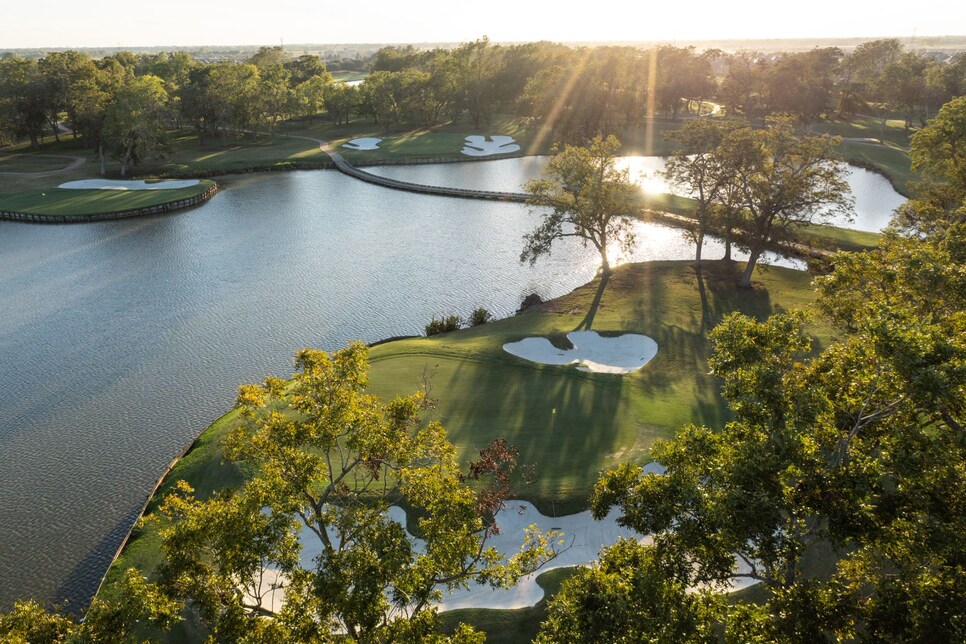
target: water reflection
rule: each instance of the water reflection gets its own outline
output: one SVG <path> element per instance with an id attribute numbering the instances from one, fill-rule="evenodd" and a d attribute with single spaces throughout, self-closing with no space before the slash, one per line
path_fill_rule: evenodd
<path id="1" fill-rule="evenodd" d="M 438 185 L 519 192 L 525 180 L 538 177 L 549 157 L 524 157 L 454 165 L 408 166 L 389 166 L 367 169 L 373 173 L 406 181 L 424 182 Z M 893 211 L 905 201 L 884 177 L 872 171 L 849 165 L 846 179 L 855 198 L 855 219 L 851 222 L 841 217 L 834 218 L 830 223 L 863 231 L 879 231 L 888 224 Z M 675 192 L 660 175 L 666 165 L 663 157 L 630 156 L 620 158 L 619 167 L 628 169 L 631 178 L 639 183 L 645 191 L 655 193 Z"/>

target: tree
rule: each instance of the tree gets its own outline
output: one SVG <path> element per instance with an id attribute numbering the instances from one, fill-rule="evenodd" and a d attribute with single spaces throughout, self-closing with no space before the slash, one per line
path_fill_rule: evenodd
<path id="1" fill-rule="evenodd" d="M 812 357 L 803 313 L 785 314 L 760 322 L 741 315 L 730 316 L 712 332 L 712 371 L 723 379 L 722 392 L 735 417 L 720 430 L 687 426 L 672 440 L 655 444 L 650 455 L 667 468 L 661 476 L 630 463 L 604 474 L 595 488 L 591 509 L 598 518 L 617 505 L 623 512 L 622 524 L 653 535 L 653 545 L 635 549 L 625 542 L 603 552 L 600 565 L 575 575 L 551 603 L 542 638 L 590 642 L 601 626 L 633 632 L 637 640 L 707 641 L 707 628 L 717 628 L 726 641 L 760 642 L 893 641 L 964 641 L 966 635 L 966 562 L 961 538 L 966 528 L 966 298 L 965 193 L 957 190 L 958 173 L 950 168 L 946 138 L 956 139 L 956 128 L 935 127 L 920 139 L 920 165 L 936 188 L 957 196 L 941 208 L 913 199 L 908 208 L 928 208 L 931 215 L 890 231 L 879 249 L 836 256 L 832 273 L 818 279 L 820 308 L 841 338 Z M 734 579 L 754 579 L 766 588 L 755 605 L 726 601 L 723 592 Z M 682 587 L 704 587 L 703 597 L 682 599 Z M 682 624 L 684 629 L 668 637 L 665 625 Z M 958 111 L 951 107 L 943 116 L 955 121 Z"/>
<path id="2" fill-rule="evenodd" d="M 915 113 L 918 107 L 924 105 L 926 98 L 926 73 L 928 66 L 936 64 L 934 60 L 925 55 L 914 52 L 906 52 L 901 55 L 897 61 L 886 66 L 879 79 L 879 86 L 880 96 L 889 106 L 905 112 L 905 126 L 908 131 L 912 126 Z"/>
<path id="3" fill-rule="evenodd" d="M 292 92 L 292 105 L 290 111 L 304 118 L 310 118 L 320 113 L 325 105 L 325 97 L 328 91 L 329 85 L 322 76 L 315 76 L 297 85 Z"/>
<path id="4" fill-rule="evenodd" d="M 270 126 L 269 131 L 273 137 L 277 120 L 284 118 L 292 106 L 293 91 L 290 87 L 290 72 L 279 63 L 261 67 L 256 90 L 263 113 L 268 117 Z"/>
<path id="5" fill-rule="evenodd" d="M 668 624 L 684 624 L 673 640 L 706 641 L 708 628 L 721 627 L 726 641 L 819 642 L 864 639 L 871 641 L 962 641 L 966 634 L 966 562 L 960 540 L 966 525 L 966 433 L 966 274 L 962 244 L 949 238 L 893 238 L 876 251 L 840 256 L 831 275 L 820 281 L 822 307 L 843 338 L 812 357 L 801 314 L 775 316 L 763 323 L 734 314 L 712 332 L 712 371 L 723 379 L 723 391 L 735 418 L 720 430 L 691 426 L 653 447 L 651 455 L 667 468 L 661 476 L 629 463 L 605 474 L 597 484 L 592 501 L 594 516 L 602 517 L 615 505 L 623 511 L 622 524 L 653 535 L 653 544 L 629 555 L 627 543 L 605 551 L 598 566 L 578 574 L 551 603 L 544 636 L 551 642 L 563 631 L 568 641 L 590 641 L 599 620 L 633 629 L 635 641 L 663 639 Z M 766 589 L 758 605 L 727 604 L 724 590 L 736 579 L 756 580 Z M 709 595 L 682 600 L 682 587 L 704 587 Z M 827 571 L 808 564 L 825 559 Z"/>
<path id="6" fill-rule="evenodd" d="M 360 97 L 358 88 L 349 85 L 345 83 L 333 83 L 326 86 L 323 97 L 324 105 L 327 112 L 338 124 L 344 124 L 348 125 L 351 113 L 358 108 Z"/>
<path id="7" fill-rule="evenodd" d="M 498 529 L 492 520 L 505 499 L 517 454 L 501 440 L 482 450 L 480 460 L 462 473 L 453 448 L 439 422 L 421 422 L 420 416 L 430 403 L 423 392 L 383 404 L 367 392 L 367 348 L 359 343 L 332 354 L 305 349 L 297 354 L 297 371 L 290 386 L 276 378 L 240 388 L 239 403 L 244 422 L 226 437 L 226 456 L 245 465 L 254 474 L 239 491 L 219 494 L 206 501 L 195 500 L 185 485 L 165 500 L 161 512 L 170 523 L 162 531 L 165 560 L 160 574 L 163 584 L 175 595 L 192 601 L 219 641 L 327 641 L 338 632 L 360 641 L 431 641 L 440 587 L 455 588 L 483 582 L 502 587 L 541 566 L 553 553 L 554 533 L 530 532 L 520 552 L 506 561 L 486 541 Z M 402 526 L 387 515 L 389 506 L 402 503 L 412 510 L 425 548 L 418 551 Z M 284 587 L 285 606 L 269 619 L 262 599 L 279 586 Z M 318 554 L 309 568 L 299 565 L 300 532 Z M 464 627 L 455 641 L 479 641 Z"/>
<path id="8" fill-rule="evenodd" d="M 923 179 L 916 183 L 916 196 L 900 206 L 891 226 L 897 231 L 914 236 L 948 237 L 951 243 L 962 238 L 966 224 L 966 158 L 963 154 L 963 146 L 966 142 L 966 98 L 957 98 L 944 105 L 937 116 L 922 129 L 913 135 L 910 154 L 913 168 Z"/>
<path id="9" fill-rule="evenodd" d="M 36 61 L 14 57 L 0 58 L 0 125 L 4 125 L 10 139 L 29 138 L 31 147 L 35 149 L 39 146 L 45 127 L 49 110 L 45 83 Z"/>
<path id="10" fill-rule="evenodd" d="M 285 55 L 282 46 L 262 46 L 257 51 L 247 62 L 257 67 L 261 70 L 277 65 L 283 65 L 285 62 Z"/>
<path id="11" fill-rule="evenodd" d="M 0 614 L 0 639 L 11 644 L 35 644 L 61 642 L 95 642 L 99 644 L 137 642 L 143 641 L 135 632 L 139 626 L 149 625 L 164 631 L 179 619 L 183 604 L 168 597 L 154 584 L 147 583 L 138 572 L 131 568 L 121 577 L 110 598 L 94 598 L 82 622 L 78 622 L 72 617 L 48 610 L 42 605 L 33 601 L 17 601 L 10 613 Z"/>
<path id="12" fill-rule="evenodd" d="M 763 90 L 765 65 L 762 54 L 741 50 L 728 57 L 728 68 L 719 90 L 720 98 L 727 108 L 729 113 L 741 112 L 747 117 L 751 117 L 758 111 L 759 103 L 759 98 Z"/>
<path id="13" fill-rule="evenodd" d="M 616 642 L 653 642 L 712 643 L 717 641 L 714 631 L 723 602 L 707 593 L 690 593 L 686 587 L 670 575 L 666 565 L 662 567 L 657 550 L 629 539 L 624 539 L 602 551 L 600 561 L 591 567 L 582 568 L 566 582 L 550 603 L 548 615 L 536 640 L 537 644 Z"/>
<path id="14" fill-rule="evenodd" d="M 834 74 L 838 68 L 842 53 L 838 48 L 828 47 L 807 52 L 782 54 L 769 71 L 768 78 L 769 103 L 772 110 L 794 114 L 805 128 L 825 113 L 831 111 L 833 104 Z"/>
<path id="15" fill-rule="evenodd" d="M 161 79 L 155 76 L 147 75 L 129 79 L 118 88 L 106 112 L 103 135 L 106 145 L 121 162 L 121 177 L 126 176 L 129 169 L 145 159 L 162 155 L 164 151 L 168 97 Z"/>
<path id="16" fill-rule="evenodd" d="M 291 74 L 292 83 L 295 85 L 301 84 L 314 78 L 320 78 L 324 85 L 333 81 L 332 73 L 329 73 L 325 64 L 318 56 L 312 55 L 302 55 L 297 58 L 285 63 L 285 67 Z"/>
<path id="17" fill-rule="evenodd" d="M 614 242 L 625 252 L 629 251 L 635 241 L 631 226 L 631 218 L 636 212 L 636 186 L 630 181 L 627 170 L 617 170 L 616 163 L 620 142 L 612 135 L 605 139 L 594 138 L 588 147 L 566 146 L 553 156 L 542 173 L 542 177 L 528 182 L 524 188 L 530 196 L 527 204 L 540 208 L 541 223 L 535 230 L 524 237 L 525 245 L 520 257 L 521 262 L 529 261 L 532 266 L 539 257 L 550 254 L 553 242 L 566 237 L 576 237 L 586 244 L 591 244 L 600 253 L 602 274 L 606 276 L 611 272 L 607 247 Z"/>
<path id="18" fill-rule="evenodd" d="M 39 61 L 39 69 L 44 78 L 48 103 L 48 120 L 56 137 L 58 132 L 59 114 L 65 111 L 76 136 L 77 132 L 77 104 L 79 99 L 77 89 L 93 81 L 97 69 L 90 57 L 85 54 L 73 51 L 52 52 Z"/>
<path id="19" fill-rule="evenodd" d="M 696 244 L 695 261 L 701 263 L 703 240 L 711 226 L 712 207 L 722 201 L 723 192 L 734 183 L 729 167 L 722 162 L 722 155 L 718 150 L 732 125 L 707 119 L 690 120 L 670 136 L 681 143 L 681 148 L 668 160 L 663 174 L 669 183 L 682 189 L 697 202 L 697 217 L 695 229 L 691 233 Z"/>
<path id="20" fill-rule="evenodd" d="M 257 127 L 262 112 L 259 97 L 259 68 L 252 64 L 237 64 L 225 62 L 214 64 L 203 78 L 202 90 L 203 94 L 197 98 L 197 102 L 211 117 L 211 124 L 215 131 L 221 131 L 226 141 L 230 129 L 238 131 L 250 130 L 254 139 L 257 134 Z"/>
<path id="21" fill-rule="evenodd" d="M 494 79 L 498 73 L 501 62 L 496 48 L 491 45 L 488 37 L 484 37 L 471 43 L 465 43 L 454 51 L 454 55 L 460 62 L 465 98 L 466 108 L 475 127 L 479 127 L 482 122 L 489 119 L 491 108 L 494 102 Z"/>
<path id="22" fill-rule="evenodd" d="M 827 220 L 838 213 L 851 214 L 852 206 L 848 185 L 843 177 L 844 167 L 834 150 L 838 139 L 812 136 L 796 137 L 786 120 L 772 120 L 769 128 L 762 130 L 744 128 L 734 131 L 720 148 L 723 155 L 722 163 L 731 170 L 743 197 L 742 205 L 747 215 L 741 223 L 742 242 L 749 250 L 750 256 L 740 282 L 743 287 L 750 287 L 753 270 L 764 251 L 772 245 L 793 242 L 802 226 Z"/>
<path id="23" fill-rule="evenodd" d="M 937 186 L 941 186 L 953 203 L 966 200 L 966 97 L 959 97 L 945 104 L 934 119 L 924 128 L 912 136 L 910 153 L 913 169 L 924 174 L 926 180 Z"/>

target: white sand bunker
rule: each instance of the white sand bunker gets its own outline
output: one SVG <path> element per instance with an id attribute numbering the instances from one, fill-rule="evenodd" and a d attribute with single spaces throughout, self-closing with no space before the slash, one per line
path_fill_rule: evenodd
<path id="1" fill-rule="evenodd" d="M 379 149 L 379 144 L 382 142 L 381 138 L 365 137 L 351 140 L 341 146 L 345 148 L 355 150 L 375 150 Z"/>
<path id="2" fill-rule="evenodd" d="M 465 136 L 465 145 L 461 153 L 465 155 L 479 157 L 516 152 L 521 149 L 519 145 L 515 143 L 513 137 L 501 135 L 491 136 L 489 141 L 485 136 L 476 135 Z"/>
<path id="3" fill-rule="evenodd" d="M 120 180 L 91 179 L 66 182 L 57 187 L 63 189 L 93 189 L 116 190 L 154 190 L 177 189 L 194 186 L 199 183 L 199 179 L 157 181 L 151 182 L 140 180 Z"/>
<path id="4" fill-rule="evenodd" d="M 581 370 L 603 373 L 624 374 L 640 369 L 656 355 L 659 346 L 654 340 L 647 336 L 636 334 L 627 334 L 611 337 L 600 336 L 596 331 L 575 331 L 566 335 L 574 348 L 566 350 L 554 347 L 546 337 L 533 337 L 510 343 L 504 344 L 503 349 L 511 354 L 524 359 L 544 364 L 557 365 L 577 364 Z"/>
<path id="5" fill-rule="evenodd" d="M 545 596 L 536 579 L 539 574 L 555 568 L 589 565 L 598 559 L 600 550 L 615 543 L 620 538 L 636 539 L 639 543 L 651 543 L 651 538 L 619 524 L 620 510 L 615 507 L 601 521 L 595 521 L 589 510 L 575 514 L 553 517 L 543 515 L 530 502 L 519 500 L 507 500 L 505 508 L 498 512 L 496 518 L 500 531 L 486 541 L 506 558 L 518 551 L 524 540 L 526 528 L 533 524 L 542 531 L 556 530 L 562 533 L 563 544 L 558 544 L 559 554 L 537 572 L 521 578 L 515 586 L 505 589 L 471 583 L 468 588 L 448 591 L 442 586 L 443 598 L 439 605 L 440 611 L 468 608 L 512 609 L 533 606 Z M 279 611 L 284 603 L 287 578 L 269 567 L 253 583 L 259 588 L 257 593 L 246 593 L 246 599 L 252 601 L 256 595 L 260 597 L 263 609 L 273 612 Z M 311 530 L 303 526 L 299 536 L 303 549 L 300 554 L 300 565 L 306 569 L 313 569 L 322 550 L 321 542 Z M 397 506 L 391 506 L 388 513 L 398 523 L 406 526 L 406 512 Z M 748 578 L 741 578 L 731 581 L 731 591 L 752 585 L 755 581 Z M 416 552 L 425 552 L 425 542 L 406 532 Z M 655 462 L 644 468 L 650 473 L 663 474 L 663 467 Z M 339 538 L 335 530 L 329 530 L 329 537 L 336 544 Z M 748 572 L 748 565 L 737 561 L 740 572 Z"/>

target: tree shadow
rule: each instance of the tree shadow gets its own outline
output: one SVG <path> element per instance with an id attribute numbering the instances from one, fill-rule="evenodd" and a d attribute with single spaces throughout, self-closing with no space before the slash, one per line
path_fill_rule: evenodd
<path id="1" fill-rule="evenodd" d="M 586 315 L 580 323 L 575 327 L 574 331 L 585 330 L 590 330 L 595 318 L 601 302 L 604 291 L 610 279 L 610 274 L 608 273 L 602 276 L 599 282 L 598 287 L 589 309 Z"/>

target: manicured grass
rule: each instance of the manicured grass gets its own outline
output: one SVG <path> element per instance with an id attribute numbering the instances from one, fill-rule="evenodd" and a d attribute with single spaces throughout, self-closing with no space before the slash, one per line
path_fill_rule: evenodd
<path id="1" fill-rule="evenodd" d="M 136 176 L 189 176 L 226 174 L 253 168 L 283 168 L 301 164 L 312 166 L 328 162 L 328 158 L 313 141 L 294 137 L 307 136 L 328 141 L 351 162 L 359 164 L 379 163 L 441 157 L 460 159 L 465 137 L 469 134 L 514 136 L 522 150 L 501 157 L 552 153 L 552 135 L 521 118 L 497 115 L 490 122 L 477 127 L 467 120 L 416 128 L 394 126 L 388 129 L 367 119 L 358 118 L 346 125 L 333 123 L 324 119 L 297 120 L 278 124 L 275 135 L 234 135 L 228 138 L 207 136 L 202 142 L 193 129 L 170 132 L 169 155 L 165 162 L 147 163 L 135 169 Z M 884 173 L 902 194 L 909 195 L 909 184 L 915 177 L 911 170 L 907 149 L 909 135 L 903 128 L 889 125 L 886 145 L 844 141 L 839 149 L 849 161 Z M 654 119 L 650 124 L 652 139 L 648 147 L 647 126 L 622 132 L 623 154 L 670 154 L 676 147 L 667 135 L 681 126 L 684 120 Z M 63 181 L 96 176 L 97 164 L 92 158 L 84 166 L 71 172 L 44 177 L 5 175 L 0 183 L 0 197 L 20 192 L 49 192 Z M 828 121 L 814 125 L 810 130 L 852 136 L 868 136 L 878 120 L 857 116 L 853 121 Z M 688 199 L 660 195 L 650 197 L 649 207 L 687 215 L 693 208 Z M 90 153 L 65 134 L 61 143 L 47 142 L 38 152 L 44 154 L 72 154 L 90 157 Z M 34 171 L 47 168 L 46 161 L 18 154 L 16 160 L 5 156 L 1 167 L 7 171 Z M 359 151 L 340 147 L 349 139 L 374 136 L 383 140 L 379 150 Z M 118 163 L 111 161 L 107 166 L 108 176 L 116 176 Z M 16 151 L 26 150 L 22 144 Z"/>
<path id="2" fill-rule="evenodd" d="M 869 138 L 879 140 L 883 143 L 899 148 L 908 150 L 911 136 L 916 130 L 905 130 L 904 121 L 891 120 L 887 119 L 883 127 L 879 119 L 868 115 L 857 115 L 847 119 L 834 118 L 822 120 L 809 126 L 809 132 L 819 134 L 829 134 L 846 138 Z"/>
<path id="3" fill-rule="evenodd" d="M 250 168 L 267 168 L 299 162 L 310 163 L 323 163 L 329 160 L 316 143 L 286 136 L 287 128 L 277 128 L 275 135 L 260 134 L 256 137 L 247 134 L 225 138 L 206 136 L 202 143 L 195 130 L 183 130 L 169 134 L 170 153 L 166 161 L 160 164 L 148 165 L 138 168 L 137 174 L 165 176 L 191 175 L 199 173 L 229 173 Z"/>
<path id="4" fill-rule="evenodd" d="M 54 188 L 41 191 L 36 190 L 0 195 L 0 210 L 37 214 L 72 216 L 125 211 L 176 201 L 201 194 L 215 182 L 208 180 L 201 180 L 196 186 L 165 190 L 73 190 Z"/>
<path id="5" fill-rule="evenodd" d="M 812 237 L 811 243 L 816 246 L 830 248 L 836 250 L 851 251 L 866 250 L 876 247 L 883 236 L 879 233 L 862 231 L 827 225 L 811 224 L 804 231 L 807 237 Z"/>
<path id="6" fill-rule="evenodd" d="M 60 170 L 68 166 L 73 162 L 72 158 L 66 156 L 35 154 L 18 154 L 8 155 L 0 154 L 0 173 L 7 172 L 27 173 L 40 172 L 47 172 Z"/>
<path id="7" fill-rule="evenodd" d="M 679 128 L 684 124 L 684 119 L 675 120 L 655 118 L 646 125 L 635 128 L 625 128 L 618 136 L 622 143 L 621 155 L 663 156 L 667 156 L 679 149 L 678 144 L 666 136 Z M 651 131 L 650 145 L 648 145 L 648 131 L 649 127 Z"/>
<path id="8" fill-rule="evenodd" d="M 881 173 L 888 179 L 897 192 L 907 197 L 914 197 L 913 184 L 919 177 L 911 168 L 911 161 L 908 150 L 888 145 L 869 143 L 843 141 L 839 147 L 839 151 L 849 162 Z"/>
<path id="9" fill-rule="evenodd" d="M 363 80 L 368 74 L 369 72 L 348 70 L 336 70 L 330 71 L 335 81 L 347 82 Z"/>
<path id="10" fill-rule="evenodd" d="M 496 135 L 512 136 L 521 147 L 521 151 L 491 158 L 511 157 L 532 154 L 549 154 L 551 150 L 551 140 L 549 136 L 541 137 L 538 130 L 519 118 L 498 116 L 478 127 L 466 120 L 455 123 L 445 123 L 428 127 L 396 131 L 370 125 L 363 131 L 353 127 L 332 128 L 329 140 L 349 161 L 356 163 L 372 163 L 412 158 L 450 157 L 472 160 L 472 158 L 461 154 L 466 136 L 473 135 L 491 136 Z M 383 139 L 378 150 L 362 151 L 341 148 L 342 144 L 351 139 L 369 136 Z"/>
<path id="11" fill-rule="evenodd" d="M 730 417 L 714 379 L 707 372 L 707 333 L 727 312 L 739 311 L 762 318 L 776 312 L 809 306 L 814 298 L 809 275 L 776 267 L 757 274 L 753 290 L 740 290 L 735 285 L 742 265 L 709 262 L 699 277 L 689 262 L 655 262 L 619 266 L 601 294 L 597 280 L 527 313 L 471 329 L 436 336 L 391 342 L 371 348 L 371 391 L 385 398 L 415 391 L 426 375 L 431 379 L 431 394 L 438 402 L 435 413 L 466 460 L 495 438 L 505 437 L 520 448 L 520 462 L 536 465 L 536 484 L 517 488 L 517 496 L 533 501 L 545 514 L 564 514 L 582 510 L 600 471 L 623 462 L 643 460 L 654 439 L 670 437 L 680 426 L 692 422 L 718 427 Z M 511 356 L 502 350 L 503 343 L 534 335 L 545 335 L 560 340 L 567 331 L 586 327 L 603 332 L 639 332 L 653 337 L 660 347 L 656 358 L 639 372 L 623 376 L 586 373 L 570 367 L 543 366 Z M 221 440 L 238 417 L 232 411 L 214 423 L 175 469 L 149 507 L 149 514 L 176 479 L 187 480 L 202 497 L 243 480 L 241 471 L 222 462 Z M 138 529 L 122 556 L 109 571 L 108 584 L 122 571 L 133 565 L 150 577 L 160 557 L 155 526 Z M 822 344 L 829 339 L 827 328 L 812 328 Z"/>
<path id="12" fill-rule="evenodd" d="M 887 119 L 883 125 L 880 119 L 867 115 L 857 115 L 847 120 L 834 118 L 820 121 L 809 126 L 809 132 L 817 134 L 829 134 L 845 138 L 868 139 L 875 139 L 875 142 L 844 140 L 839 147 L 839 151 L 848 162 L 879 172 L 886 176 L 897 191 L 907 197 L 912 196 L 912 182 L 918 178 L 911 168 L 909 153 L 910 141 L 915 129 L 907 130 L 903 120 Z"/>

